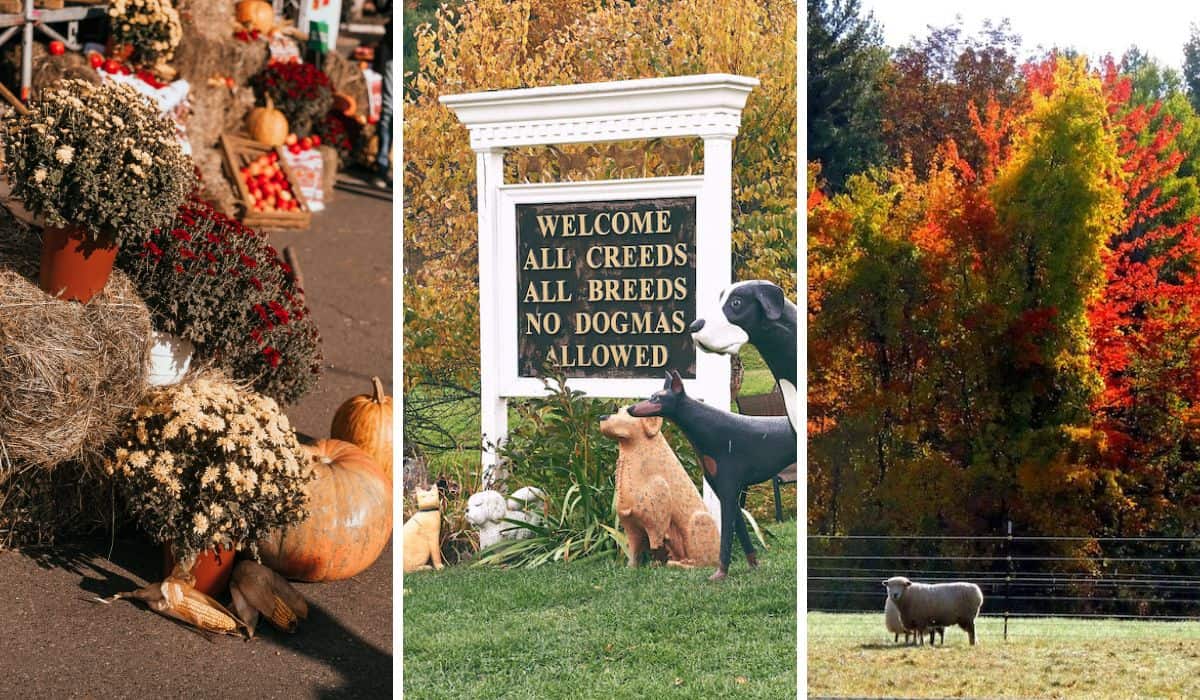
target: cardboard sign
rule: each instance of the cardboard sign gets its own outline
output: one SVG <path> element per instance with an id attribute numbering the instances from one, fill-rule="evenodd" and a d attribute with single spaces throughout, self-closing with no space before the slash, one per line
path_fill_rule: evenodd
<path id="1" fill-rule="evenodd" d="M 375 123 L 380 119 L 382 110 L 382 98 L 383 82 L 381 74 L 371 69 L 367 68 L 362 70 L 367 89 L 369 110 L 367 115 L 369 123 Z"/>
<path id="2" fill-rule="evenodd" d="M 308 204 L 310 211 L 322 211 L 324 207 L 324 197 L 322 184 L 324 160 L 319 149 L 313 148 L 293 155 L 289 150 L 283 149 L 283 156 L 292 172 L 296 182 Z"/>
<path id="3" fill-rule="evenodd" d="M 686 325 L 696 317 L 696 200 L 693 196 L 615 201 L 516 205 L 518 377 L 539 377 L 545 363 L 557 363 L 572 378 L 660 378 L 667 369 L 679 370 L 686 378 L 695 378 L 695 349 Z"/>

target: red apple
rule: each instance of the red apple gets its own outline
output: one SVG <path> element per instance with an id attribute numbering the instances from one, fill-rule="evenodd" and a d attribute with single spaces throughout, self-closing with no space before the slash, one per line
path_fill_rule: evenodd
<path id="1" fill-rule="evenodd" d="M 299 143 L 301 150 L 308 150 L 312 148 L 313 142 L 310 137 L 304 137 Z"/>
<path id="2" fill-rule="evenodd" d="M 320 146 L 321 142 L 319 135 L 314 134 L 311 138 L 313 146 Z"/>
<path id="3" fill-rule="evenodd" d="M 285 140 L 285 145 L 291 146 L 297 143 L 298 139 L 297 135 L 294 133 L 289 133 Z"/>
<path id="4" fill-rule="evenodd" d="M 97 69 L 104 64 L 105 60 L 103 56 L 97 52 L 93 51 L 88 54 L 88 61 L 93 69 Z"/>
<path id="5" fill-rule="evenodd" d="M 61 56 L 66 52 L 66 48 L 63 42 L 56 40 L 49 42 L 49 53 L 54 56 Z"/>

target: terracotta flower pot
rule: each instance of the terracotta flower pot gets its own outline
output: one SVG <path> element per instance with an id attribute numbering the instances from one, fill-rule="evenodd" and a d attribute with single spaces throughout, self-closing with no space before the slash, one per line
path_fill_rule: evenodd
<path id="1" fill-rule="evenodd" d="M 208 549 L 198 556 L 191 572 L 195 578 L 194 588 L 207 595 L 215 597 L 225 592 L 228 587 L 234 564 L 236 551 L 222 547 L 215 549 Z M 176 561 L 170 543 L 163 545 L 163 566 L 164 576 L 169 575 L 174 567 Z"/>
<path id="2" fill-rule="evenodd" d="M 39 287 L 48 293 L 63 299 L 85 303 L 104 288 L 110 276 L 118 250 L 115 245 L 102 246 L 90 240 L 80 227 L 56 228 L 44 228 L 39 279 Z"/>

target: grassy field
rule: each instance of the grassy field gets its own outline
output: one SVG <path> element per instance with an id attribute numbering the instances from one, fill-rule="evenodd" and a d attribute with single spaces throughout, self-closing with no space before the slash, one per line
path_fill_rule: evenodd
<path id="1" fill-rule="evenodd" d="M 958 628 L 947 629 L 945 647 L 907 647 L 892 643 L 892 636 L 883 629 L 882 602 L 879 614 L 807 614 L 808 654 L 808 693 L 817 696 L 893 697 L 899 695 L 915 697 L 1158 698 L 1200 698 L 1200 623 L 1069 619 L 1010 619 L 1008 641 L 1003 640 L 1001 618 L 981 618 L 978 624 L 978 643 L 974 648 L 968 645 L 966 633 Z"/>
<path id="2" fill-rule="evenodd" d="M 625 568 L 613 559 L 549 565 L 533 570 L 506 570 L 461 566 L 403 577 L 404 657 L 404 697 L 416 700 L 444 698 L 501 698 L 517 700 L 735 697 L 777 700 L 796 696 L 796 526 L 793 522 L 771 527 L 771 549 L 760 553 L 761 568 L 750 572 L 736 553 L 727 582 L 708 583 L 709 569 Z"/>

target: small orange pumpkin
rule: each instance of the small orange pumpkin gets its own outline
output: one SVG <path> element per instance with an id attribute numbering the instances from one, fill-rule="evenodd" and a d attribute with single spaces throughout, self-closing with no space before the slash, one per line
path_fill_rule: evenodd
<path id="1" fill-rule="evenodd" d="M 355 116 L 357 109 L 357 103 L 354 97 L 346 93 L 337 92 L 333 94 L 333 104 L 332 108 L 344 115 L 351 117 Z"/>
<path id="2" fill-rule="evenodd" d="M 289 127 L 287 119 L 283 113 L 275 109 L 271 99 L 268 95 L 266 106 L 253 109 L 247 117 L 247 129 L 252 139 L 270 147 L 282 145 L 285 141 L 289 132 Z"/>
<path id="3" fill-rule="evenodd" d="M 373 395 L 361 394 L 353 397 L 342 404 L 333 417 L 330 433 L 331 438 L 353 443 L 373 457 L 381 471 L 391 480 L 393 473 L 393 399 L 385 394 L 379 377 L 372 377 Z"/>
<path id="4" fill-rule="evenodd" d="M 371 457 L 354 445 L 340 440 L 323 440 L 304 448 L 311 458 L 316 478 L 305 486 L 309 497 L 309 517 L 299 523 L 275 530 L 257 543 L 262 563 L 288 578 L 312 582 L 345 579 L 357 575 L 373 564 L 386 546 L 392 534 L 392 488 L 390 480 L 384 477 Z"/>
<path id="5" fill-rule="evenodd" d="M 236 15 L 237 21 L 252 30 L 256 29 L 262 32 L 268 32 L 274 27 L 275 21 L 274 11 L 271 4 L 262 0 L 243 0 L 236 5 Z"/>

